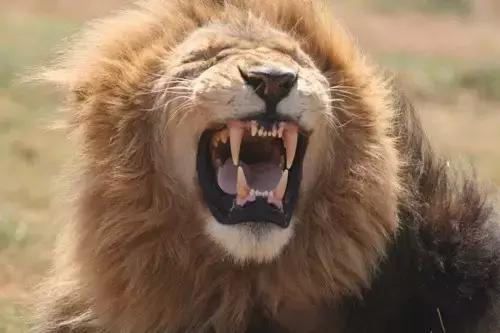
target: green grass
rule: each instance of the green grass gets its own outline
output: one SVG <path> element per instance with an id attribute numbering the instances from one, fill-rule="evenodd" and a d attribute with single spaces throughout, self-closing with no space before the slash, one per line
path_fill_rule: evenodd
<path id="1" fill-rule="evenodd" d="M 20 333 L 27 332 L 27 328 L 25 323 L 26 311 L 23 306 L 10 302 L 0 300 L 0 333 Z"/>
<path id="2" fill-rule="evenodd" d="M 0 68 L 0 89 L 9 89 L 14 81 L 19 75 L 27 70 L 26 66 L 33 66 L 37 64 L 41 64 L 41 60 L 49 60 L 48 58 L 52 53 L 54 46 L 60 42 L 66 36 L 70 35 L 79 26 L 73 22 L 49 17 L 39 17 L 35 18 L 27 16 L 5 16 L 0 16 L 0 57 L 2 65 Z"/>
<path id="3" fill-rule="evenodd" d="M 453 99 L 459 94 L 465 92 L 477 94 L 480 98 L 493 101 L 500 100 L 500 63 L 471 64 L 462 62 L 456 59 L 443 57 L 429 56 L 416 56 L 404 53 L 393 53 L 381 56 L 379 60 L 386 67 L 396 72 L 400 75 L 410 91 L 427 98 L 448 100 Z"/>
<path id="4" fill-rule="evenodd" d="M 466 15 L 470 13 L 472 8 L 472 0 L 353 0 L 365 6 L 369 6 L 375 10 L 390 12 L 407 11 L 418 11 L 426 13 L 448 13 L 462 15 Z"/>
<path id="5" fill-rule="evenodd" d="M 488 68 L 479 68 L 475 70 L 465 71 L 460 77 L 459 83 L 462 87 L 475 90 L 484 98 L 500 100 L 500 66 L 495 66 Z"/>
<path id="6" fill-rule="evenodd" d="M 47 267 L 49 251 L 54 235 L 54 215 L 51 209 L 52 181 L 59 171 L 67 149 L 63 134 L 48 130 L 51 120 L 55 118 L 56 105 L 53 97 L 43 89 L 20 84 L 20 78 L 30 74 L 31 69 L 50 61 L 55 47 L 64 37 L 72 34 L 78 27 L 78 23 L 52 17 L 9 16 L 0 14 L 0 287 L 0 333 L 17 333 L 26 331 L 26 310 L 20 303 L 29 292 L 39 275 Z"/>
<path id="7" fill-rule="evenodd" d="M 0 216 L 0 251 L 4 251 L 12 249 L 19 251 L 22 251 L 27 244 L 29 239 L 28 235 L 29 233 L 28 226 L 24 223 L 10 219 L 4 216 Z"/>

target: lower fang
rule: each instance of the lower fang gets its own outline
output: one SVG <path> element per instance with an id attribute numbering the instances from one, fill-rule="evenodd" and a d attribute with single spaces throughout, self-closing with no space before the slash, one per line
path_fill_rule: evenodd
<path id="1" fill-rule="evenodd" d="M 247 199 L 251 193 L 250 192 L 243 169 L 240 165 L 237 170 L 237 189 L 236 200 L 237 204 L 241 206 L 245 204 L 248 200 Z"/>
<path id="2" fill-rule="evenodd" d="M 288 170 L 285 170 L 282 174 L 281 178 L 278 184 L 274 190 L 272 191 L 273 197 L 277 200 L 281 202 L 283 199 L 286 191 L 288 180 Z"/>
<path id="3" fill-rule="evenodd" d="M 267 202 L 270 204 L 271 204 L 280 209 L 284 208 L 283 207 L 283 205 L 282 200 L 279 200 L 273 196 L 272 191 L 267 198 Z"/>

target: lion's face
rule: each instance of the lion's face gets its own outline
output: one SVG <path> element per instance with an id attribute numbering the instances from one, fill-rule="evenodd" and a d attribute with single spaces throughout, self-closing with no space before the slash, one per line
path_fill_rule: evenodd
<path id="1" fill-rule="evenodd" d="M 170 54 L 165 75 L 159 80 L 157 90 L 165 91 L 159 103 L 165 108 L 167 116 L 168 150 L 173 153 L 169 163 L 181 185 L 194 196 L 200 192 L 202 216 L 208 236 L 238 261 L 264 261 L 274 259 L 291 238 L 303 198 L 316 180 L 317 173 L 314 161 L 321 159 L 321 139 L 324 135 L 324 128 L 330 117 L 330 97 L 328 81 L 292 38 L 269 28 L 236 33 L 231 27 L 214 24 L 194 32 Z"/>

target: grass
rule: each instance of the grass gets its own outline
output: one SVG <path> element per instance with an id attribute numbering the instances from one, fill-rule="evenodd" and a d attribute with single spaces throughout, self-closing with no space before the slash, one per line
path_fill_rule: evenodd
<path id="1" fill-rule="evenodd" d="M 493 66 L 489 68 L 479 68 L 475 70 L 466 71 L 460 76 L 459 81 L 460 86 L 469 89 L 474 89 L 482 97 L 490 99 L 495 99 L 500 100 L 500 66 Z"/>
<path id="2" fill-rule="evenodd" d="M 19 333 L 28 332 L 25 323 L 25 317 L 27 316 L 25 308 L 21 305 L 17 305 L 11 302 L 0 301 L 0 333 Z"/>
<path id="3" fill-rule="evenodd" d="M 59 171 L 67 149 L 62 133 L 52 132 L 47 129 L 55 115 L 56 104 L 53 97 L 42 89 L 23 86 L 17 82 L 21 75 L 29 74 L 29 66 L 36 66 L 48 61 L 56 44 L 65 36 L 70 35 L 78 27 L 77 23 L 52 17 L 8 16 L 0 15 L 0 194 L 0 333 L 26 332 L 25 322 L 22 317 L 26 313 L 22 303 L 48 263 L 49 250 L 55 234 L 55 226 L 51 200 L 52 181 Z"/>
<path id="4" fill-rule="evenodd" d="M 466 15 L 470 13 L 472 8 L 472 0 L 355 0 L 360 4 L 370 7 L 375 10 L 389 12 L 414 11 L 418 11 L 426 13 L 445 13 L 462 15 Z"/>
<path id="5" fill-rule="evenodd" d="M 398 73 L 406 84 L 407 88 L 423 98 L 453 100 L 457 95 L 465 93 L 472 93 L 485 100 L 500 101 L 500 62 L 497 63 L 493 62 L 482 64 L 475 64 L 465 63 L 456 59 L 443 57 L 429 56 L 419 56 L 403 53 L 394 53 L 381 56 L 379 60 L 385 66 Z"/>

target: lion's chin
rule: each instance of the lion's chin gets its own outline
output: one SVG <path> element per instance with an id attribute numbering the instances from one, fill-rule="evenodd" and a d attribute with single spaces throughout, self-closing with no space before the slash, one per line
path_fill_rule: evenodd
<path id="1" fill-rule="evenodd" d="M 238 264 L 252 263 L 264 263 L 272 261 L 277 258 L 293 236 L 293 219 L 291 225 L 287 228 L 282 228 L 276 225 L 269 223 L 257 223 L 251 222 L 234 225 L 225 225 L 218 222 L 214 217 L 208 219 L 205 230 L 211 240 L 224 249 L 227 254 Z"/>

